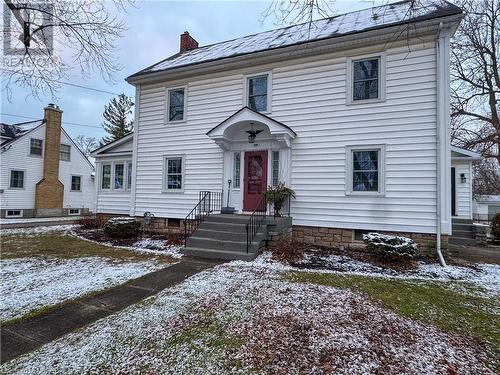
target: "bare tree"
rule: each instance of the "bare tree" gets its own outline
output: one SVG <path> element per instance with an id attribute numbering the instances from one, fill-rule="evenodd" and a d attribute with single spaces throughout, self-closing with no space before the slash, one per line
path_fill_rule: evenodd
<path id="1" fill-rule="evenodd" d="M 497 165 L 497 162 L 493 159 L 483 159 L 483 160 L 474 164 L 473 169 L 473 194 L 475 198 L 479 195 L 500 195 L 500 170 Z"/>
<path id="2" fill-rule="evenodd" d="M 462 147 L 480 152 L 483 157 L 495 160 L 498 169 L 500 142 L 500 120 L 499 115 L 500 93 L 500 0 L 468 0 L 460 4 L 467 13 L 459 28 L 451 46 L 452 108 L 452 142 Z"/>
<path id="3" fill-rule="evenodd" d="M 98 142 L 97 138 L 89 136 L 81 135 L 76 136 L 73 140 L 75 143 L 80 149 L 84 154 L 86 157 L 90 156 L 90 153 L 99 146 L 99 142 Z"/>
<path id="4" fill-rule="evenodd" d="M 108 2 L 95 0 L 45 1 L 4 0 L 4 57 L 1 71 L 3 88 L 11 98 L 11 84 L 29 89 L 34 97 L 38 98 L 43 94 L 50 94 L 54 99 L 63 79 L 68 79 L 70 70 L 78 66 L 82 76 L 86 77 L 97 71 L 106 82 L 114 83 L 114 74 L 122 68 L 114 58 L 116 42 L 125 29 L 122 21 L 118 20 L 114 13 L 125 10 L 126 0 L 115 0 Z"/>
<path id="5" fill-rule="evenodd" d="M 280 26 L 297 24 L 307 22 L 312 22 L 313 19 L 320 18 L 326 18 L 332 16 L 334 13 L 333 6 L 336 0 L 273 0 L 266 10 L 262 14 L 262 21 L 270 17 L 274 18 L 275 24 Z"/>

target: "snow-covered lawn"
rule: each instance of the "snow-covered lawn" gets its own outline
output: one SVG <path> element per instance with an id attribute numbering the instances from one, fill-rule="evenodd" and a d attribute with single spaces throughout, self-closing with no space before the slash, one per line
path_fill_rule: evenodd
<path id="1" fill-rule="evenodd" d="M 268 257 L 264 256 L 253 262 L 232 262 L 198 274 L 178 285 L 127 309 L 59 339 L 4 365 L 0 371 L 11 374 L 112 373 L 225 374 L 385 374 L 494 374 L 484 364 L 485 354 L 481 347 L 471 338 L 442 330 L 433 325 L 406 318 L 363 294 L 345 287 L 335 287 L 290 279 L 290 273 L 297 274 L 339 276 L 332 272 L 298 272 L 298 269 L 271 263 Z M 363 278 L 388 282 L 391 276 Z M 411 280 L 401 278 L 397 281 L 411 288 Z M 425 281 L 423 274 L 419 281 Z M 444 285 L 450 282 L 439 281 Z"/>
<path id="2" fill-rule="evenodd" d="M 2 256 L 0 274 L 1 278 L 0 287 L 0 321 L 6 321 L 39 311 L 47 307 L 94 292 L 112 287 L 169 265 L 175 260 L 166 253 L 162 254 L 149 249 L 135 248 L 125 249 L 112 247 L 83 240 L 71 235 L 72 226 L 61 226 L 57 227 L 43 227 L 28 229 L 5 230 L 1 232 Z"/>

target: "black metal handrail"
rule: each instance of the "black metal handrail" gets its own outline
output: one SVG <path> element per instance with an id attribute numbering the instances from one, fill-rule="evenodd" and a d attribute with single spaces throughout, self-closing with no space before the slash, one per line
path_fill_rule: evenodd
<path id="1" fill-rule="evenodd" d="M 187 240 L 205 219 L 207 217 L 212 214 L 221 212 L 222 202 L 222 192 L 199 191 L 199 201 L 185 218 L 184 221 L 184 245 L 187 246 Z"/>
<path id="2" fill-rule="evenodd" d="M 246 227 L 246 232 L 247 244 L 246 248 L 248 254 L 249 248 L 262 223 L 266 221 L 267 215 L 267 201 L 265 195 L 262 196 L 257 206 L 250 216 L 247 222 Z"/>

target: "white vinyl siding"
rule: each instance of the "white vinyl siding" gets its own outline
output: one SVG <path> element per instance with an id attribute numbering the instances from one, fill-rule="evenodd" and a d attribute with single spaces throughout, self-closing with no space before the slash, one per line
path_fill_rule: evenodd
<path id="1" fill-rule="evenodd" d="M 296 191 L 297 198 L 291 203 L 294 225 L 317 226 L 369 230 L 435 233 L 436 223 L 436 51 L 433 43 L 417 44 L 390 49 L 385 52 L 385 101 L 350 104 L 346 102 L 346 71 L 348 56 L 357 56 L 367 51 L 352 51 L 310 62 L 289 61 L 272 67 L 272 117 L 293 129 L 297 134 L 291 148 L 292 162 L 285 172 L 290 175 L 290 187 Z M 200 190 L 221 191 L 227 187 L 227 181 L 223 181 L 223 150 L 207 138 L 206 133 L 241 108 L 246 101 L 245 77 L 250 75 L 240 71 L 227 71 L 221 77 L 208 76 L 190 78 L 186 111 L 187 121 L 184 127 L 164 127 L 165 88 L 187 84 L 181 81 L 141 86 L 138 124 L 136 128 L 137 148 L 135 215 L 141 215 L 148 210 L 158 217 L 184 218 L 198 201 L 198 194 Z M 375 145 L 385 143 L 385 196 L 362 196 L 346 195 L 346 145 Z M 183 194 L 162 195 L 164 155 L 167 149 L 171 155 L 185 155 Z M 270 66 L 255 67 L 254 72 L 270 71 Z M 373 46 L 374 51 L 381 51 L 385 45 Z"/>

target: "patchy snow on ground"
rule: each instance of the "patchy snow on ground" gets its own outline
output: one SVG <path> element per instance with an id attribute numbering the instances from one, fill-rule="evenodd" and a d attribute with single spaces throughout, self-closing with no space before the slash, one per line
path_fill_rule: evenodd
<path id="1" fill-rule="evenodd" d="M 318 285 L 288 282 L 282 279 L 276 270 L 242 262 L 232 262 L 198 274 L 180 284 L 125 310 L 96 322 L 3 365 L 0 372 L 11 374 L 112 373 L 229 374 L 324 374 L 328 373 L 358 375 L 373 374 L 396 375 L 415 374 L 493 374 L 481 362 L 482 354 L 463 338 L 446 334 L 437 329 L 401 317 L 357 293 L 351 291 Z"/>
<path id="2" fill-rule="evenodd" d="M 1 302 L 0 307 L 0 320 L 7 320 L 24 315 L 32 310 L 59 303 L 65 300 L 76 298 L 90 292 L 107 288 L 120 284 L 128 280 L 159 269 L 165 267 L 164 263 L 149 261 L 119 261 L 98 257 L 87 257 L 72 259 L 52 258 L 25 258 L 5 259 L 1 261 L 0 274 L 1 278 L 0 289 Z"/>
<path id="3" fill-rule="evenodd" d="M 31 236 L 36 235 L 53 232 L 69 232 L 77 226 L 75 225 L 57 225 L 55 226 L 42 226 L 36 227 L 22 228 L 2 229 L 0 232 L 0 236 L 11 235 L 22 235 Z"/>
<path id="4" fill-rule="evenodd" d="M 44 222 L 63 221 L 73 221 L 77 220 L 81 218 L 81 216 L 66 216 L 62 217 L 56 217 L 34 218 L 6 218 L 0 219 L 0 225 L 4 224 L 27 223 L 39 223 L 43 224 Z"/>
<path id="5" fill-rule="evenodd" d="M 325 256 L 317 256 L 313 252 L 305 254 L 304 261 L 298 263 L 299 266 L 304 264 L 304 267 L 295 267 L 278 262 L 271 259 L 271 253 L 265 252 L 254 261 L 254 266 L 285 271 L 296 271 L 334 273 L 345 273 L 362 276 L 379 277 L 410 278 L 414 279 L 438 281 L 444 282 L 451 281 L 457 281 L 470 283 L 483 289 L 485 293 L 490 296 L 500 296 L 500 265 L 490 264 L 477 264 L 474 268 L 449 265 L 443 268 L 438 264 L 429 264 L 420 262 L 415 270 L 400 271 L 384 268 L 346 256 L 330 254 Z M 323 268 L 307 268 L 305 267 L 312 262 L 317 264 L 322 262 Z"/>
<path id="6" fill-rule="evenodd" d="M 184 255 L 180 252 L 181 246 L 166 245 L 166 241 L 161 239 L 144 238 L 132 244 L 131 249 L 138 251 L 140 251 L 157 254 L 168 255 L 174 258 L 180 258 Z"/>

